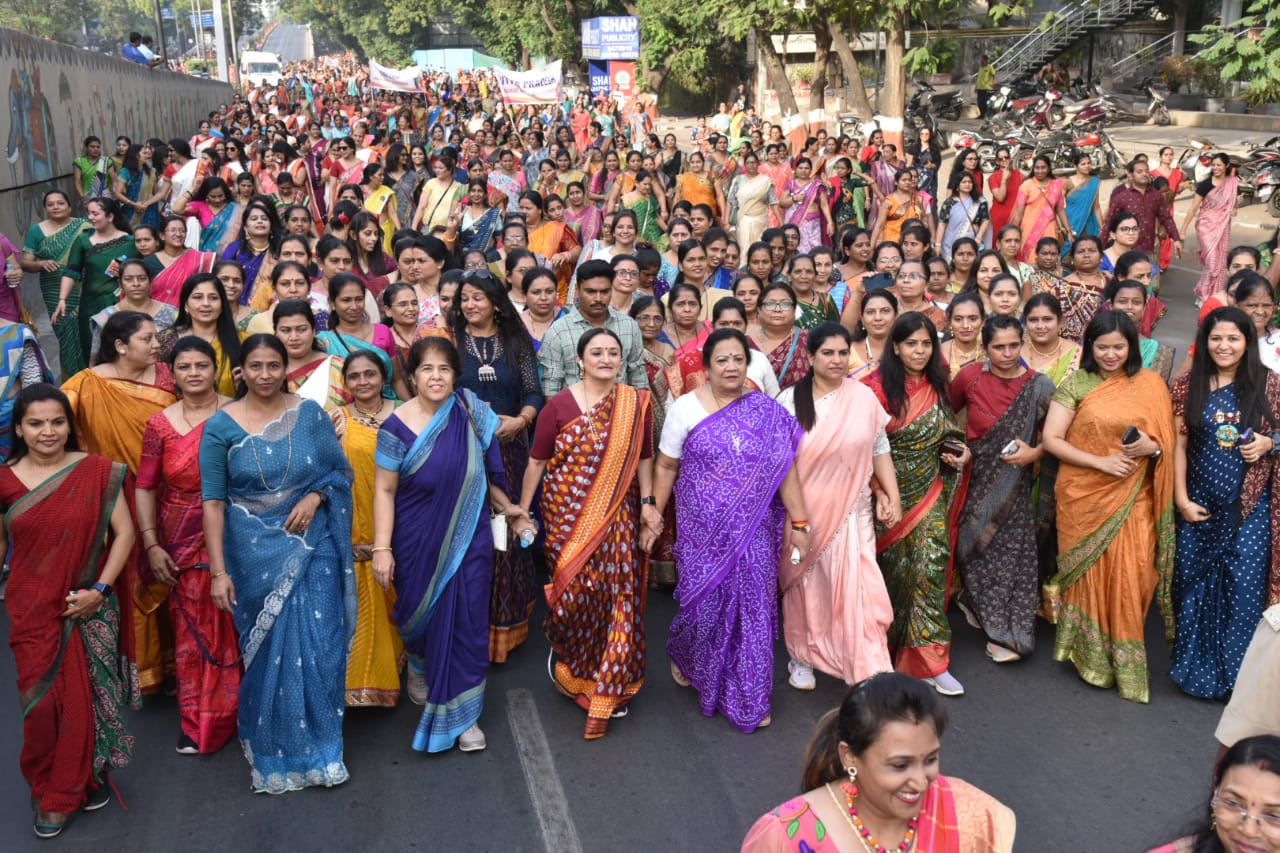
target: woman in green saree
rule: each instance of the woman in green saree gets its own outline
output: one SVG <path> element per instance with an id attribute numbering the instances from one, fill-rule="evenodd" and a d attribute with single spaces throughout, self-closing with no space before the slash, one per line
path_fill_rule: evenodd
<path id="1" fill-rule="evenodd" d="M 73 316 L 70 304 L 75 286 L 79 281 L 79 307 L 74 316 L 78 333 L 81 353 L 91 352 L 91 316 L 119 301 L 116 277 L 120 260 L 136 256 L 136 249 L 127 217 L 119 203 L 107 198 L 95 198 L 88 202 L 88 219 L 92 229 L 83 232 L 73 241 L 62 272 L 58 302 L 49 319 L 56 326 L 65 317 Z M 64 373 L 69 376 L 68 365 L 63 364 Z"/>
<path id="2" fill-rule="evenodd" d="M 46 218 L 32 225 L 24 241 L 21 265 L 24 271 L 39 274 L 41 291 L 48 314 L 52 317 L 58 306 L 63 268 L 67 261 L 72 245 L 88 225 L 87 220 L 73 216 L 71 200 L 67 194 L 59 190 L 52 190 L 44 195 L 43 204 Z M 61 321 L 52 323 L 59 348 L 59 369 L 63 377 L 70 377 L 84 368 L 87 349 L 82 349 L 75 315 L 79 307 L 80 293 L 76 291 L 68 295 L 65 314 Z"/>

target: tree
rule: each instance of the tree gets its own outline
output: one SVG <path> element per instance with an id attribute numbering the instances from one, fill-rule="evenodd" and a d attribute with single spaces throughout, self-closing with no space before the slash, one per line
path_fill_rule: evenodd
<path id="1" fill-rule="evenodd" d="M 1192 42 L 1203 46 L 1197 58 L 1221 70 L 1222 80 L 1244 83 L 1243 93 L 1251 103 L 1257 105 L 1280 102 L 1280 5 L 1271 0 L 1251 0 L 1241 18 L 1226 25 L 1214 24 L 1205 26 L 1202 32 L 1188 37 Z"/>

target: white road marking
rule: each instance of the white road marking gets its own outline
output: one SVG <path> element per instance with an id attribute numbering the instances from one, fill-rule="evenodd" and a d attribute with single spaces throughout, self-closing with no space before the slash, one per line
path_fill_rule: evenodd
<path id="1" fill-rule="evenodd" d="M 526 689 L 513 689 L 506 693 L 508 719 L 519 756 L 527 787 L 538 821 L 542 839 L 547 853 L 582 853 L 583 848 L 569 811 L 569 806 L 531 692 Z"/>

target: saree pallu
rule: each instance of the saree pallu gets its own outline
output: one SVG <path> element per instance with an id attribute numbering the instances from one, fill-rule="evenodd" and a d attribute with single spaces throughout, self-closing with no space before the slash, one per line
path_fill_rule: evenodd
<path id="1" fill-rule="evenodd" d="M 1139 346 L 1142 357 L 1143 367 L 1156 373 L 1168 384 L 1174 364 L 1174 348 L 1148 337 L 1140 337 Z"/>
<path id="2" fill-rule="evenodd" d="M 374 500 L 375 458 L 378 430 L 347 414 L 346 409 L 339 409 L 334 415 L 343 448 L 353 472 L 352 494 L 353 498 L 352 540 L 357 608 L 354 636 L 346 671 L 346 703 L 348 707 L 380 706 L 395 707 L 400 695 L 400 670 L 404 654 L 404 646 L 391 616 L 396 600 L 395 589 L 385 590 L 377 583 L 372 571 L 372 549 L 374 541 L 373 504 Z"/>
<path id="3" fill-rule="evenodd" d="M 510 176 L 497 169 L 493 169 L 489 174 L 487 179 L 489 203 L 491 207 L 501 207 L 506 209 L 506 214 L 519 213 L 518 203 L 519 196 L 524 190 L 524 184 L 519 178 L 520 173 L 518 170 Z"/>
<path id="4" fill-rule="evenodd" d="M 907 202 L 901 202 L 890 192 L 881 203 L 886 207 L 887 211 L 883 228 L 882 241 L 900 242 L 901 236 L 901 229 L 907 220 L 918 218 L 923 218 L 928 211 L 928 205 L 918 193 L 913 193 Z"/>
<path id="5" fill-rule="evenodd" d="M 230 201 L 208 223 L 201 225 L 198 249 L 203 252 L 221 253 L 234 241 L 239 230 L 242 205 Z"/>
<path id="6" fill-rule="evenodd" d="M 1251 465 L 1243 461 L 1230 424 L 1222 417 L 1240 411 L 1234 383 L 1209 393 L 1202 413 L 1185 413 L 1188 377 L 1181 377 L 1174 387 L 1175 414 L 1183 415 L 1187 422 L 1187 498 L 1209 511 L 1209 519 L 1193 523 L 1177 517 L 1177 542 L 1172 589 L 1178 629 L 1173 650 L 1170 677 L 1189 695 L 1224 701 L 1233 689 L 1247 647 L 1266 603 L 1272 555 L 1274 459 L 1266 457 Z M 1274 411 L 1280 396 L 1280 378 L 1268 372 L 1268 402 Z"/>
<path id="7" fill-rule="evenodd" d="M 541 504 L 546 526 L 546 554 L 552 569 L 551 583 L 545 587 L 548 608 L 544 630 L 557 659 L 553 676 L 558 689 L 589 713 L 584 736 L 589 740 L 604 736 L 612 713 L 633 699 L 643 684 L 646 656 L 645 616 L 647 591 L 647 561 L 639 546 L 639 487 L 636 477 L 650 409 L 649 392 L 618 384 L 612 393 L 563 428 L 556 438 L 554 456 L 548 461 Z"/>
<path id="8" fill-rule="evenodd" d="M 886 636 L 893 619 L 892 605 L 876 559 L 870 480 L 875 436 L 889 421 L 872 391 L 856 380 L 845 380 L 834 396 L 814 401 L 818 419 L 814 429 L 802 437 L 795 464 L 812 526 L 811 549 L 799 565 L 792 565 L 789 554 L 782 555 L 778 570 L 785 644 L 792 659 L 854 684 L 878 672 L 892 669 Z"/>
<path id="9" fill-rule="evenodd" d="M 182 287 L 191 276 L 203 273 L 211 273 L 217 261 L 217 255 L 213 252 L 205 252 L 189 249 L 166 267 L 161 267 L 157 259 L 154 264 L 148 263 L 148 268 L 153 270 L 152 298 L 172 306 L 178 306 Z"/>
<path id="10" fill-rule="evenodd" d="M 256 310 L 263 311 L 269 308 L 271 304 L 264 305 L 261 294 L 269 294 L 272 299 L 274 295 L 270 282 L 272 272 L 277 262 L 269 248 L 255 253 L 249 244 L 236 241 L 226 246 L 222 251 L 220 257 L 225 260 L 237 261 L 245 271 L 244 288 L 239 299 L 239 304 L 252 306 Z"/>
<path id="11" fill-rule="evenodd" d="M 1167 639 L 1173 639 L 1173 613 L 1170 591 L 1174 554 L 1173 486 L 1172 453 L 1167 450 L 1158 462 L 1142 464 L 1128 477 L 1120 478 L 1060 461 L 1055 487 L 1059 549 L 1058 573 L 1053 580 L 1062 595 L 1053 659 L 1073 662 L 1083 681 L 1099 687 L 1117 687 L 1122 698 L 1145 703 L 1150 699 L 1143 626 L 1154 595 L 1165 619 Z M 1142 370 L 1132 378 L 1122 373 L 1104 381 L 1095 374 L 1077 371 L 1065 379 L 1055 399 L 1077 411 L 1066 438 L 1072 445 L 1101 456 L 1119 451 L 1123 434 L 1131 424 L 1153 438 L 1161 448 L 1173 448 L 1173 414 L 1167 387 L 1153 372 Z"/>
<path id="12" fill-rule="evenodd" d="M 545 221 L 528 233 L 528 249 L 548 259 L 547 263 L 550 267 L 550 259 L 554 254 L 570 252 L 579 245 L 571 229 L 560 222 Z M 566 261 L 553 269 L 557 279 L 559 304 L 566 304 L 568 300 L 570 279 L 574 271 L 573 264 Z"/>
<path id="13" fill-rule="evenodd" d="M 394 337 L 389 328 L 379 323 L 373 323 L 372 328 L 373 341 L 367 341 L 352 335 L 344 335 L 334 330 L 321 331 L 317 337 L 331 357 L 335 357 L 343 361 L 354 351 L 368 352 L 376 356 L 383 366 L 389 378 L 393 375 L 394 365 L 391 353 L 395 348 Z M 389 381 L 383 388 L 383 398 L 396 399 Z"/>
<path id="14" fill-rule="evenodd" d="M 1001 451 L 1014 438 L 1035 446 L 1038 427 L 1043 421 L 1056 388 L 1045 375 L 1028 370 L 1011 404 L 989 431 L 968 443 L 974 457 L 965 502 L 958 521 L 955 554 L 963 584 L 962 600 L 971 604 L 989 641 L 1026 657 L 1034 650 L 1035 613 L 1039 602 L 1040 577 L 1033 498 L 1034 466 L 1014 466 L 1003 461 Z M 970 388 L 969 406 L 981 406 L 979 381 Z"/>
<path id="15" fill-rule="evenodd" d="M 671 365 L 664 372 L 665 383 L 673 400 L 685 394 L 707 383 L 707 372 L 702 360 L 702 349 L 712 330 L 710 323 L 701 322 L 698 332 L 693 339 L 676 348 Z"/>
<path id="16" fill-rule="evenodd" d="M 238 733 L 251 770 L 251 790 L 276 794 L 311 786 L 340 784 L 349 777 L 343 759 L 344 673 L 357 611 L 350 536 L 352 512 L 351 474 L 329 418 L 317 405 L 305 399 L 255 434 L 248 434 L 222 411 L 206 421 L 200 456 L 204 498 L 226 500 L 225 540 L 226 566 L 237 596 L 234 613 L 244 665 L 238 704 Z M 286 532 L 283 524 L 298 501 L 313 491 L 324 498 L 307 530 L 298 536 Z"/>
<path id="17" fill-rule="evenodd" d="M 1100 224 L 1094 210 L 1094 204 L 1100 190 L 1101 181 L 1098 177 L 1092 176 L 1084 184 L 1067 190 L 1065 197 L 1065 207 L 1068 220 L 1072 230 L 1078 236 L 1098 236 L 1100 232 Z M 1064 258 L 1070 253 L 1072 245 L 1071 240 L 1065 240 L 1061 254 Z"/>
<path id="18" fill-rule="evenodd" d="M 288 373 L 286 380 L 288 391 L 313 401 L 328 411 L 350 403 L 352 398 L 345 388 L 345 383 L 342 377 L 342 360 L 339 356 L 326 355 L 309 364 Z"/>
<path id="19" fill-rule="evenodd" d="M 670 590 L 675 587 L 677 580 L 673 551 L 676 532 L 675 502 L 669 500 L 663 516 L 663 531 L 651 548 L 649 554 L 649 580 L 655 588 Z M 667 400 L 670 390 L 666 372 L 671 364 L 645 347 L 642 351 L 653 406 L 654 436 L 655 443 L 661 435 L 665 419 Z"/>
<path id="20" fill-rule="evenodd" d="M 1197 215 L 1195 228 L 1199 249 L 1199 259 L 1202 266 L 1202 273 L 1194 288 L 1197 298 L 1202 300 L 1225 288 L 1227 277 L 1226 261 L 1230 242 L 1231 221 L 1236 203 L 1239 180 L 1235 175 L 1228 175 L 1204 197 Z"/>
<path id="21" fill-rule="evenodd" d="M 410 169 L 395 182 L 394 189 L 398 219 L 402 224 L 410 222 L 414 213 L 422 186 L 427 177 L 425 173 Z"/>
<path id="22" fill-rule="evenodd" d="M 490 604 L 489 655 L 491 662 L 502 663 L 528 639 L 529 621 L 539 596 L 539 586 L 530 549 L 521 547 L 518 536 L 508 526 L 508 548 L 504 551 L 496 550 Z M 498 444 L 506 480 L 505 492 L 510 500 L 518 503 L 529 458 L 528 435 L 522 431 L 510 440 L 499 440 Z"/>
<path id="23" fill-rule="evenodd" d="M 585 246 L 597 239 L 601 231 L 603 215 L 600 209 L 591 203 L 586 203 L 579 211 L 575 211 L 570 207 L 565 207 L 564 220 L 574 231 L 581 245 Z"/>
<path id="24" fill-rule="evenodd" d="M 1020 259 L 1029 264 L 1035 264 L 1035 247 L 1040 239 L 1047 236 L 1062 242 L 1057 225 L 1056 212 L 1063 199 L 1063 179 L 1053 177 L 1046 188 L 1042 188 L 1038 182 L 1033 179 L 1024 180 L 1019 189 L 1019 196 L 1024 206 L 1022 218 L 1017 224 L 1022 232 L 1023 240 Z"/>
<path id="25" fill-rule="evenodd" d="M 155 185 L 155 176 L 146 171 L 140 169 L 135 176 L 128 168 L 120 169 L 118 176 L 126 185 L 126 190 L 125 194 L 128 200 L 136 203 L 143 199 L 148 198 L 154 193 Z M 129 218 L 131 226 L 136 229 L 140 225 L 156 226 L 159 221 L 158 204 L 153 204 L 143 209 L 129 208 Z"/>
<path id="26" fill-rule="evenodd" d="M 12 449 L 12 419 L 16 397 L 23 386 L 34 382 L 54 382 L 53 378 L 46 364 L 35 333 L 27 324 L 0 322 L 0 463 L 7 459 Z"/>
<path id="27" fill-rule="evenodd" d="M 76 239 L 88 226 L 87 219 L 73 218 L 53 235 L 45 235 L 38 222 L 28 230 L 22 249 L 40 260 L 54 260 L 63 266 L 51 272 L 44 270 L 39 271 L 40 290 L 49 316 L 55 311 L 58 303 L 63 270 L 68 260 L 71 248 Z M 87 365 L 85 351 L 81 348 L 77 322 L 80 300 L 80 290 L 74 287 L 66 300 L 66 315 L 52 328 L 58 343 L 59 375 L 64 378 L 72 376 Z"/>
<path id="28" fill-rule="evenodd" d="M 867 199 L 869 183 L 866 178 L 855 172 L 843 179 L 834 175 L 829 180 L 832 198 L 832 214 L 836 231 L 848 224 L 853 224 L 861 228 L 866 228 Z"/>
<path id="29" fill-rule="evenodd" d="M 19 696 L 23 714 L 20 765 L 38 809 L 54 812 L 76 812 L 90 793 L 104 784 L 103 772 L 129 766 L 134 740 L 124 724 L 123 707 L 139 707 L 137 676 L 128 659 L 128 596 L 108 598 L 96 616 L 83 620 L 64 618 L 67 590 L 87 587 L 96 581 L 106 558 L 111 514 L 123 491 L 126 468 L 100 456 L 89 455 L 29 490 L 8 468 L 0 468 L 0 503 L 12 552 L 5 606 L 10 622 L 9 643 L 15 658 Z"/>
<path id="30" fill-rule="evenodd" d="M 795 326 L 799 329 L 806 330 L 814 328 L 824 322 L 838 322 L 840 314 L 832 297 L 825 293 L 815 291 L 812 304 L 797 297 Z"/>
<path id="31" fill-rule="evenodd" d="M 168 594 L 169 614 L 173 629 L 178 707 L 182 732 L 195 742 L 200 753 L 218 752 L 235 733 L 241 673 L 238 640 L 232 615 L 215 607 L 211 597 L 208 556 L 204 538 L 199 453 L 204 423 L 180 436 L 162 412 L 148 419 L 137 488 L 157 491 L 158 541 L 176 564 L 176 582 Z"/>
<path id="32" fill-rule="evenodd" d="M 916 841 L 912 849 L 920 853 L 1012 853 L 1016 831 L 1016 819 L 1012 810 L 981 790 L 956 777 L 937 776 L 931 783 L 925 795 L 919 816 Z M 782 804 L 756 821 L 742 844 L 740 853 L 847 853 L 823 823 L 804 795 Z"/>
<path id="33" fill-rule="evenodd" d="M 954 195 L 942 203 L 939 214 L 939 224 L 944 226 L 944 231 L 941 241 L 941 250 L 944 259 L 950 263 L 952 248 L 955 241 L 962 238 L 976 239 L 981 226 L 989 217 L 986 201 L 980 197 L 977 201 L 971 198 Z M 989 249 L 991 245 L 991 238 L 989 230 L 979 242 L 980 249 Z"/>
<path id="34" fill-rule="evenodd" d="M 719 710 L 741 731 L 750 733 L 769 715 L 773 668 L 773 641 L 777 633 L 777 565 L 783 541 L 784 509 L 777 492 L 792 463 L 802 433 L 798 424 L 783 407 L 760 392 L 750 392 L 693 426 L 685 441 L 674 492 L 679 527 L 674 550 L 679 576 L 675 597 L 679 605 L 666 646 L 671 659 L 697 690 L 701 712 L 709 717 Z"/>
<path id="35" fill-rule="evenodd" d="M 400 481 L 395 498 L 396 522 L 391 543 L 397 562 L 394 583 L 397 596 L 394 614 L 411 668 L 424 675 L 429 693 L 412 742 L 414 750 L 436 752 L 451 749 L 459 735 L 479 720 L 483 707 L 488 663 L 488 607 L 494 560 L 493 541 L 487 504 L 488 476 L 495 466 L 493 442 L 498 423 L 496 414 L 465 388 L 451 396 L 416 437 L 393 415 L 380 428 L 376 458 L 377 467 L 400 472 Z"/>
<path id="36" fill-rule="evenodd" d="M 807 347 L 807 330 L 796 330 L 783 342 L 766 354 L 779 384 L 780 389 L 785 389 L 795 384 L 809 372 L 810 358 Z"/>
<path id="37" fill-rule="evenodd" d="M 132 474 L 139 470 L 144 433 L 150 417 L 176 401 L 171 373 L 166 365 L 156 364 L 156 384 L 150 385 L 101 376 L 90 369 L 83 370 L 63 384 L 62 389 L 71 403 L 77 434 L 83 448 L 127 465 Z M 139 677 L 143 691 L 149 694 L 160 691 L 166 672 L 173 672 L 173 644 L 167 610 L 163 608 L 170 591 L 169 586 L 152 577 L 145 556 L 139 551 L 125 570 L 139 575 L 131 608 Z M 126 498 L 132 501 L 133 480 L 126 486 Z"/>
<path id="38" fill-rule="evenodd" d="M 733 204 L 737 207 L 737 235 L 741 256 L 745 260 L 750 246 L 761 239 L 764 231 L 769 226 L 770 204 L 776 201 L 774 184 L 767 175 L 762 173 L 754 177 L 740 176 L 735 182 L 736 190 L 732 194 L 734 198 Z"/>
<path id="39" fill-rule="evenodd" d="M 129 258 L 137 255 L 132 235 L 123 235 L 105 242 L 96 244 L 91 241 L 90 232 L 85 232 L 74 241 L 62 274 L 75 279 L 79 282 L 79 306 L 76 312 L 76 323 L 81 353 L 89 353 L 91 345 L 90 318 L 103 309 L 118 302 L 118 280 L 108 275 L 107 271 L 111 263 L 122 257 Z M 69 298 L 66 310 L 71 311 Z M 64 376 L 70 375 L 64 366 Z"/>
<path id="40" fill-rule="evenodd" d="M 907 384 L 907 411 L 903 417 L 893 417 L 887 428 L 904 514 L 900 523 L 889 529 L 877 522 L 877 554 L 893 606 L 894 620 L 889 633 L 889 645 L 897 671 L 919 678 L 936 676 L 949 668 L 951 629 L 945 613 L 953 586 L 953 559 L 957 523 L 966 492 L 967 478 L 942 464 L 939 449 L 944 440 L 964 441 L 964 433 L 931 386 L 923 381 Z M 883 399 L 878 372 L 863 380 Z"/>
<path id="41" fill-rule="evenodd" d="M 494 238 L 502 222 L 502 216 L 498 208 L 487 208 L 485 212 L 478 220 L 474 220 L 460 231 L 460 237 L 463 251 L 478 251 L 487 252 L 493 244 Z"/>
<path id="42" fill-rule="evenodd" d="M 639 226 L 637 230 L 637 240 L 646 241 L 657 247 L 666 242 L 666 237 L 658 222 L 660 211 L 659 202 L 652 196 L 636 198 L 630 202 L 622 202 L 622 207 L 635 213 Z"/>
<path id="43" fill-rule="evenodd" d="M 1062 338 L 1077 342 L 1081 341 L 1089 323 L 1102 307 L 1103 291 L 1094 289 L 1078 282 L 1074 282 L 1045 273 L 1038 273 L 1033 276 L 1031 284 L 1034 293 L 1047 293 L 1054 296 L 1059 302 L 1062 308 L 1062 317 L 1060 323 L 1060 334 Z"/>
<path id="44" fill-rule="evenodd" d="M 830 239 L 826 232 L 826 223 L 820 206 L 827 204 L 827 184 L 818 178 L 812 178 L 803 189 L 792 179 L 785 188 L 788 193 L 801 192 L 803 199 L 791 207 L 786 214 L 786 222 L 797 225 L 800 231 L 799 253 L 806 253 L 819 246 L 829 245 Z"/>
<path id="45" fill-rule="evenodd" d="M 707 174 L 695 174 L 691 172 L 686 172 L 678 178 L 678 187 L 675 195 L 676 201 L 688 201 L 691 205 L 704 204 L 711 208 L 715 217 L 719 218 L 722 214 L 719 210 L 715 189 L 715 181 Z"/>

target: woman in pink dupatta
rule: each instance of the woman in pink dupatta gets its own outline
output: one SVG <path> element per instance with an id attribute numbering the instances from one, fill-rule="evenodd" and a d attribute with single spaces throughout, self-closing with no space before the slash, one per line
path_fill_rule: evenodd
<path id="1" fill-rule="evenodd" d="M 940 775 L 938 762 L 925 759 L 938 753 L 948 717 L 937 695 L 924 683 L 903 674 L 886 672 L 864 680 L 848 691 L 840 707 L 822 717 L 807 749 L 802 785 L 805 793 L 782 804 L 759 818 L 748 832 L 741 847 L 742 853 L 842 853 L 870 849 L 855 829 L 855 821 L 874 839 L 873 846 L 891 850 L 908 849 L 924 853 L 1008 853 L 1013 850 L 1016 828 L 1014 812 L 993 797 L 962 779 Z M 894 745 L 910 744 L 907 770 L 888 774 L 876 763 L 887 760 L 876 748 L 891 738 Z M 922 794 L 915 804 L 908 804 L 898 795 L 906 788 Z"/>
<path id="2" fill-rule="evenodd" d="M 1227 155 L 1219 151 L 1211 160 L 1211 175 L 1196 185 L 1194 199 L 1183 220 L 1181 233 L 1187 234 L 1192 217 L 1196 218 L 1195 230 L 1199 246 L 1199 257 L 1203 272 L 1195 286 L 1196 304 L 1225 289 L 1227 274 L 1227 254 L 1229 250 L 1231 225 L 1237 203 L 1239 180 L 1232 172 Z"/>
<path id="3" fill-rule="evenodd" d="M 1011 223 L 1019 225 L 1023 235 L 1023 241 L 1020 259 L 1029 264 L 1034 264 L 1037 244 L 1041 238 L 1052 237 L 1062 246 L 1071 233 L 1065 207 L 1064 180 L 1053 176 L 1051 163 L 1045 155 L 1038 155 L 1034 160 L 1032 177 L 1021 183 L 1010 219 Z"/>
<path id="4" fill-rule="evenodd" d="M 147 258 L 145 265 L 153 272 L 152 299 L 177 307 L 182 287 L 191 276 L 201 273 L 211 273 L 217 261 L 217 253 L 185 248 L 184 243 L 187 231 L 185 222 L 180 216 L 170 216 L 164 224 L 162 249 Z M 178 252 L 175 258 L 170 252 Z"/>
<path id="5" fill-rule="evenodd" d="M 808 342 L 812 366 L 810 374 L 780 395 L 777 401 L 795 415 L 804 431 L 795 464 L 812 526 L 812 550 L 796 565 L 785 553 L 779 565 L 779 585 L 782 595 L 784 636 L 790 657 L 790 684 L 800 690 L 814 690 L 813 668 L 842 679 L 850 685 L 892 667 L 886 636 L 893 619 L 892 603 L 876 560 L 871 481 L 874 469 L 879 497 L 875 505 L 883 523 L 893 524 L 902 512 L 886 429 L 889 418 L 872 391 L 858 380 L 846 378 L 851 336 L 839 323 L 825 323 L 810 331 Z"/>

